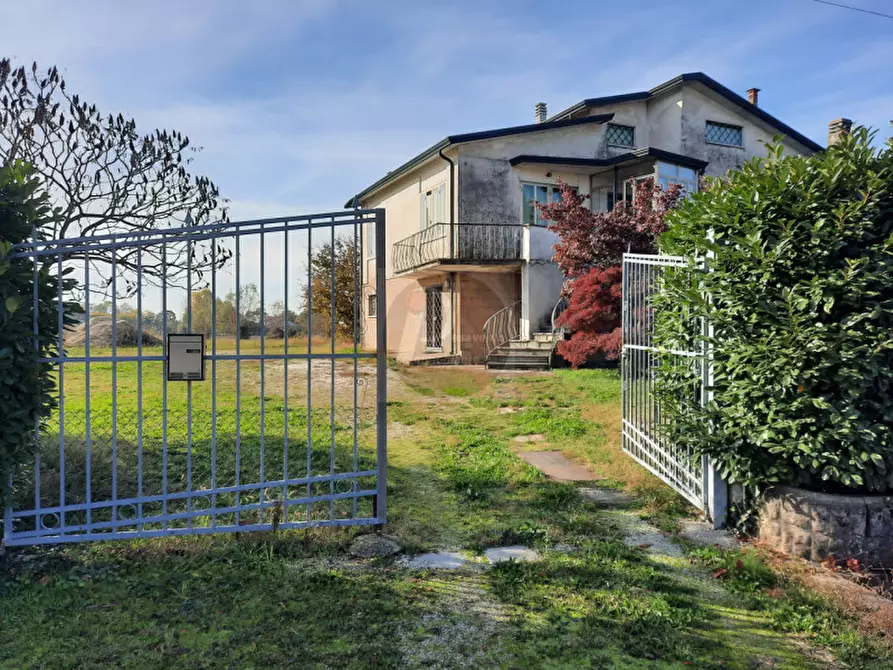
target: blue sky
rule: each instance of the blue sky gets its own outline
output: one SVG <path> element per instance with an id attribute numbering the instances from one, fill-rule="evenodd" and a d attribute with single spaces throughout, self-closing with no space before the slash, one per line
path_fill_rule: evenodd
<path id="1" fill-rule="evenodd" d="M 553 113 L 583 98 L 649 88 L 682 72 L 701 70 L 742 94 L 750 85 L 762 88 L 760 106 L 823 144 L 829 120 L 843 115 L 881 129 L 882 138 L 890 135 L 889 119 L 893 117 L 893 21 L 803 0 L 640 1 L 633 3 L 495 1 L 460 2 L 328 0 L 213 0 L 133 2 L 86 0 L 76 2 L 33 0 L 0 5 L 4 56 L 61 67 L 71 88 L 108 111 L 132 114 L 146 131 L 159 126 L 179 129 L 205 148 L 195 167 L 215 180 L 232 203 L 233 219 L 337 209 L 351 195 L 447 134 L 532 122 L 534 102 L 545 100 Z M 893 13 L 890 0 L 848 0 L 851 5 Z"/>

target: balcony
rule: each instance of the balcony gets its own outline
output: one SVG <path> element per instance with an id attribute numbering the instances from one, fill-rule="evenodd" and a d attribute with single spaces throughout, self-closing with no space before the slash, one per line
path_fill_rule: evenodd
<path id="1" fill-rule="evenodd" d="M 521 263 L 524 243 L 525 226 L 517 224 L 481 224 L 460 223 L 456 224 L 435 224 L 395 243 L 391 254 L 394 274 L 401 274 L 442 265 L 516 265 Z"/>

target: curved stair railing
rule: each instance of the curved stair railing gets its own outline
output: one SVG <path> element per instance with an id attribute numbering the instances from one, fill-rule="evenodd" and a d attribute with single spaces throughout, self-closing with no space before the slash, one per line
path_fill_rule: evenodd
<path id="1" fill-rule="evenodd" d="M 566 327 L 557 325 L 557 321 L 567 308 L 569 303 L 566 297 L 562 296 L 553 308 L 551 316 L 551 330 L 553 345 L 562 337 L 566 331 Z"/>
<path id="2" fill-rule="evenodd" d="M 497 349 L 503 345 L 520 336 L 521 300 L 496 311 L 484 324 L 483 329 L 488 358 Z"/>

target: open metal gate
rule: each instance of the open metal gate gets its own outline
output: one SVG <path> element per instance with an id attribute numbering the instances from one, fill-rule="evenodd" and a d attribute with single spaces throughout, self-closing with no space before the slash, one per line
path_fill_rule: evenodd
<path id="1" fill-rule="evenodd" d="M 621 365 L 622 389 L 622 449 L 697 507 L 705 512 L 717 527 L 724 524 L 726 511 L 726 489 L 724 483 L 707 460 L 673 444 L 662 434 L 661 425 L 666 419 L 662 416 L 660 404 L 654 392 L 657 372 L 661 358 L 671 357 L 676 364 L 682 362 L 697 367 L 699 383 L 688 391 L 701 403 L 707 400 L 711 372 L 708 353 L 701 348 L 675 351 L 658 350 L 652 337 L 656 318 L 654 298 L 659 291 L 664 274 L 670 268 L 686 271 L 688 260 L 682 257 L 644 254 L 623 254 L 622 358 Z"/>
<path id="2" fill-rule="evenodd" d="M 384 210 L 350 211 L 27 243 L 19 246 L 13 256 L 33 260 L 34 274 L 47 273 L 58 288 L 58 300 L 78 304 L 83 321 L 66 327 L 58 342 L 59 355 L 41 359 L 53 369 L 59 391 L 57 412 L 35 428 L 36 458 L 11 476 L 9 503 L 3 516 L 3 544 L 20 545 L 317 526 L 384 524 L 386 517 L 386 312 L 378 310 L 375 334 L 365 334 L 362 301 L 366 260 L 362 245 L 368 231 L 375 231 L 375 290 L 379 305 L 385 305 Z"/>

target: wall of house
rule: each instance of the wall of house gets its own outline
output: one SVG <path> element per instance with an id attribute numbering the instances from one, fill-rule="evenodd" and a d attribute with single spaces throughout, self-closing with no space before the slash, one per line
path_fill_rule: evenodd
<path id="1" fill-rule="evenodd" d="M 683 100 L 682 87 L 667 94 L 647 101 L 649 126 L 646 133 L 642 135 L 642 144 L 677 153 L 682 153 L 681 146 L 681 121 L 683 106 Z"/>
<path id="2" fill-rule="evenodd" d="M 483 362 L 487 354 L 483 329 L 485 323 L 497 311 L 520 300 L 521 290 L 519 273 L 488 273 L 462 272 L 457 274 L 459 325 L 459 346 L 463 362 L 470 363 Z"/>
<path id="3" fill-rule="evenodd" d="M 736 106 L 706 88 L 696 84 L 685 86 L 682 91 L 682 103 L 680 153 L 710 162 L 705 173 L 712 176 L 722 176 L 732 169 L 736 169 L 755 156 L 765 156 L 765 143 L 770 142 L 778 134 L 777 130 L 743 112 Z M 707 120 L 743 126 L 744 148 L 708 144 L 705 138 Z M 793 154 L 807 155 L 813 153 L 793 140 L 785 140 L 786 151 Z"/>
<path id="4" fill-rule="evenodd" d="M 385 236 L 386 301 L 379 301 L 378 310 L 387 310 L 389 320 L 388 331 L 388 349 L 404 361 L 424 353 L 425 336 L 424 285 L 414 278 L 394 277 L 392 261 L 393 244 L 421 230 L 421 194 L 446 182 L 447 202 L 446 218 L 449 216 L 449 199 L 455 196 L 449 182 L 449 164 L 438 156 L 414 172 L 375 194 L 362 204 L 368 208 L 384 208 L 386 225 Z M 376 259 L 369 256 L 374 244 L 368 228 L 364 232 L 364 284 L 363 288 L 364 344 L 371 349 L 375 347 L 376 319 L 368 317 L 368 296 L 376 291 Z M 448 325 L 447 316 L 449 307 L 445 304 L 444 323 Z"/>
<path id="5" fill-rule="evenodd" d="M 521 329 L 521 339 L 529 339 L 535 332 L 548 332 L 551 327 L 551 317 L 552 311 L 558 301 L 565 278 L 556 263 L 542 261 L 534 262 L 525 263 L 522 269 L 521 281 L 522 285 L 522 295 L 527 296 L 522 306 Z"/>
<path id="6" fill-rule="evenodd" d="M 443 345 L 443 355 L 449 355 L 451 347 L 451 325 L 458 330 L 454 314 L 451 310 L 451 306 L 448 275 L 445 273 L 421 279 L 406 277 L 396 277 L 387 280 L 386 285 L 388 309 L 387 314 L 388 352 L 404 363 L 433 353 L 426 350 L 426 287 L 438 285 L 442 287 L 442 325 L 441 338 Z M 369 348 L 375 348 L 377 318 L 366 317 L 363 343 Z M 458 292 L 455 307 L 458 315 Z"/>
<path id="7" fill-rule="evenodd" d="M 579 157 L 579 145 L 575 153 L 561 153 L 567 149 L 563 140 L 553 132 L 542 133 L 553 137 L 553 144 L 528 135 L 529 143 L 513 142 L 507 145 L 499 140 L 473 143 L 459 148 L 458 169 L 458 222 L 481 223 L 522 223 L 522 182 L 531 182 L 557 185 L 559 177 L 585 194 L 589 193 L 589 177 L 574 172 L 570 169 L 560 170 L 544 165 L 531 165 L 511 166 L 509 159 L 523 154 Z M 593 152 L 597 151 L 599 142 L 603 143 L 603 126 L 582 126 L 596 132 L 579 143 Z M 500 154 L 490 143 L 500 142 Z"/>

